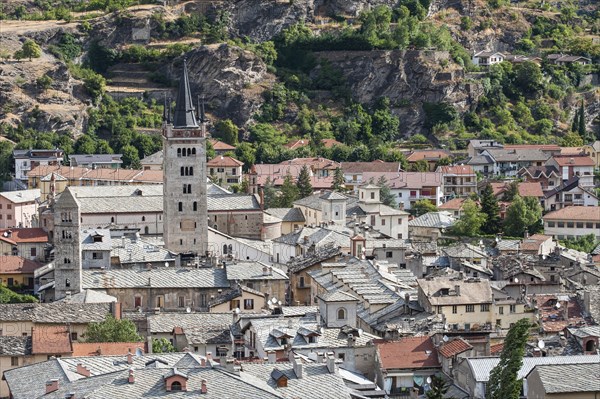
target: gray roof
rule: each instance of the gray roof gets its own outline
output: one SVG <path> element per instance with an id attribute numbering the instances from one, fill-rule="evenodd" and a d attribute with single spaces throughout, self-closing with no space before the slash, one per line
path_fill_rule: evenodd
<path id="1" fill-rule="evenodd" d="M 303 257 L 298 257 L 292 260 L 287 266 L 288 272 L 292 273 L 296 273 L 323 261 L 333 258 L 333 257 L 341 254 L 340 248 L 334 245 L 327 245 L 320 248 L 313 253 L 307 254 Z"/>
<path id="2" fill-rule="evenodd" d="M 76 165 L 79 165 L 89 163 L 122 163 L 123 161 L 121 160 L 122 154 L 73 154 L 69 156 L 70 163 L 74 161 Z"/>
<path id="3" fill-rule="evenodd" d="M 83 290 L 78 293 L 73 295 L 69 298 L 63 298 L 61 302 L 80 303 L 106 303 L 117 302 L 117 298 L 113 296 L 109 295 L 104 292 L 91 290 Z"/>
<path id="4" fill-rule="evenodd" d="M 597 367 L 591 367 L 587 364 L 556 364 L 554 365 L 539 365 L 534 368 L 539 375 L 544 390 L 546 394 L 561 393 L 590 392 L 600 392 L 600 380 Z"/>
<path id="5" fill-rule="evenodd" d="M 16 304 L 0 304 L 0 321 L 31 321 L 35 323 L 61 324 L 64 323 L 85 323 L 102 321 L 111 310 L 111 305 L 108 303 L 71 303 L 57 302 L 55 303 L 38 303 Z"/>
<path id="6" fill-rule="evenodd" d="M 569 333 L 577 337 L 584 338 L 589 336 L 593 336 L 600 337 L 600 326 L 587 326 L 579 328 L 569 327 L 568 328 Z"/>
<path id="7" fill-rule="evenodd" d="M 22 356 L 31 355 L 32 344 L 32 340 L 31 336 L 22 337 L 10 336 L 0 336 L 0 356 Z"/>
<path id="8" fill-rule="evenodd" d="M 198 127 L 189 82 L 186 59 L 184 59 L 183 64 L 182 73 L 179 80 L 179 84 L 172 123 L 175 128 L 192 127 Z"/>
<path id="9" fill-rule="evenodd" d="M 477 155 L 473 157 L 472 157 L 468 160 L 466 164 L 469 165 L 488 165 L 493 164 L 493 160 L 490 156 L 486 155 Z"/>
<path id="10" fill-rule="evenodd" d="M 486 150 L 493 158 L 497 162 L 516 162 L 539 161 L 545 161 L 549 159 L 550 155 L 538 149 L 525 148 L 499 149 L 491 148 Z"/>
<path id="11" fill-rule="evenodd" d="M 230 191 L 211 182 L 210 182 L 208 183 L 207 184 L 207 195 L 230 194 L 233 194 Z"/>
<path id="12" fill-rule="evenodd" d="M 174 259 L 170 252 L 159 246 L 137 237 L 112 238 L 112 244 L 111 257 L 118 257 L 121 264 L 142 263 L 161 263 L 167 261 L 173 261 Z"/>
<path id="13" fill-rule="evenodd" d="M 0 195 L 13 203 L 19 203 L 30 202 L 34 201 L 41 196 L 41 189 L 28 189 L 30 190 L 8 191 L 4 192 L 0 192 Z"/>
<path id="14" fill-rule="evenodd" d="M 418 279 L 417 282 L 422 291 L 426 295 L 428 300 L 433 306 L 442 305 L 461 305 L 472 304 L 491 303 L 493 299 L 492 291 L 489 280 L 485 279 L 481 279 L 477 280 L 473 279 L 455 279 L 451 277 L 437 277 L 430 279 Z M 460 293 L 458 296 L 455 290 L 456 286 L 460 287 Z M 448 295 L 443 293 L 443 289 L 448 290 Z"/>
<path id="15" fill-rule="evenodd" d="M 175 327 L 181 327 L 189 345 L 210 344 L 232 344 L 231 325 L 233 321 L 231 313 L 164 313 L 156 315 L 149 315 L 147 319 L 149 332 L 152 333 L 171 333 Z"/>
<path id="16" fill-rule="evenodd" d="M 527 357 L 523 358 L 523 364 L 517 375 L 519 379 L 526 377 L 533 368 L 538 365 L 567 364 L 600 364 L 600 356 L 596 355 L 576 355 L 574 356 L 560 356 L 538 357 Z M 482 358 L 468 358 L 466 359 L 472 371 L 475 381 L 480 382 L 487 382 L 492 370 L 499 362 L 500 357 L 486 357 Z"/>
<path id="17" fill-rule="evenodd" d="M 221 269 L 203 268 L 163 268 L 159 269 L 149 270 L 115 269 L 102 271 L 92 270 L 82 270 L 82 288 L 87 289 L 128 288 L 148 288 L 152 287 L 157 288 L 209 288 L 218 287 L 225 288 L 230 287 L 226 277 L 225 270 Z"/>
<path id="18" fill-rule="evenodd" d="M 112 247 L 110 232 L 110 230 L 106 229 L 87 229 L 82 231 L 80 236 L 81 244 L 81 249 L 85 251 L 110 251 Z M 99 237 L 100 241 L 95 242 L 94 237 Z"/>
<path id="19" fill-rule="evenodd" d="M 470 244 L 466 243 L 461 243 L 448 247 L 442 248 L 442 252 L 448 256 L 454 258 L 465 258 L 480 257 L 487 258 L 488 256 L 485 250 Z"/>
<path id="20" fill-rule="evenodd" d="M 225 267 L 227 279 L 231 281 L 271 280 L 287 280 L 288 278 L 285 272 L 280 269 L 257 261 L 258 262 L 244 262 L 228 263 Z M 266 266 L 267 270 L 267 273 L 262 272 Z"/>
<path id="21" fill-rule="evenodd" d="M 449 212 L 442 211 L 438 212 L 430 212 L 422 215 L 408 222 L 410 227 L 421 227 L 442 228 L 446 228 L 450 227 L 456 223 L 456 220 Z"/>
<path id="22" fill-rule="evenodd" d="M 340 290 L 329 292 L 324 294 L 317 296 L 325 302 L 355 302 L 359 300 L 355 296 Z"/>
<path id="23" fill-rule="evenodd" d="M 284 222 L 296 222 L 303 223 L 305 222 L 305 218 L 302 212 L 299 208 L 268 208 L 265 212 L 280 219 Z"/>
<path id="24" fill-rule="evenodd" d="M 160 150 L 155 153 L 148 156 L 142 159 L 140 162 L 141 165 L 162 165 L 163 163 L 163 152 L 164 151 Z"/>
<path id="25" fill-rule="evenodd" d="M 226 211 L 231 210 L 256 210 L 260 209 L 260 204 L 254 195 L 234 194 L 218 194 L 207 196 L 207 206 L 209 211 L 212 210 Z"/>

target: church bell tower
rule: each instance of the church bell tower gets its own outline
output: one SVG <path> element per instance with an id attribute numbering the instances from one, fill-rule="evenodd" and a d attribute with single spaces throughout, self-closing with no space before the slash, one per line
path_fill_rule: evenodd
<path id="1" fill-rule="evenodd" d="M 205 256 L 208 247 L 207 240 L 208 231 L 206 190 L 207 186 L 206 167 L 206 122 L 203 105 L 198 100 L 197 109 L 194 110 L 190 88 L 186 60 L 184 60 L 174 111 L 171 112 L 170 100 L 165 106 L 163 129 L 163 212 L 164 238 L 165 245 L 168 250 L 180 255 L 180 259 L 190 258 L 196 256 Z"/>

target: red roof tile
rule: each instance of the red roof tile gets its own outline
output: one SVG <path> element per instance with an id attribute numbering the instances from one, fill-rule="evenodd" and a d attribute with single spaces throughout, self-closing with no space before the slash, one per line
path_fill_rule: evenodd
<path id="1" fill-rule="evenodd" d="M 23 258 L 19 256 L 0 256 L 0 274 L 33 274 L 36 269 L 42 266 L 40 263 Z"/>
<path id="2" fill-rule="evenodd" d="M 235 147 L 221 141 L 214 139 L 209 139 L 209 141 L 215 151 L 234 151 Z"/>
<path id="3" fill-rule="evenodd" d="M 539 198 L 545 196 L 541 186 L 541 182 L 522 182 L 518 184 L 518 192 L 521 197 L 534 197 Z M 498 196 L 504 193 L 509 187 L 509 183 L 501 182 L 495 182 L 490 184 L 493 190 L 494 196 Z"/>
<path id="4" fill-rule="evenodd" d="M 467 198 L 455 198 L 451 200 L 450 200 L 443 204 L 438 207 L 439 210 L 460 210 L 462 207 Z"/>
<path id="5" fill-rule="evenodd" d="M 504 347 L 504 343 L 503 342 L 498 344 L 492 345 L 490 347 L 490 355 L 498 355 L 502 352 Z"/>
<path id="6" fill-rule="evenodd" d="M 454 175 L 473 175 L 475 174 L 474 170 L 471 165 L 458 165 L 454 166 L 439 166 L 436 171 L 442 172 L 443 174 Z"/>
<path id="7" fill-rule="evenodd" d="M 593 159 L 588 156 L 556 156 L 553 158 L 559 166 L 595 166 Z"/>
<path id="8" fill-rule="evenodd" d="M 434 160 L 451 157 L 451 153 L 446 150 L 416 150 L 408 155 L 407 160 L 409 162 L 415 162 L 419 160 Z"/>
<path id="9" fill-rule="evenodd" d="M 145 346 L 144 342 L 118 342 L 96 343 L 83 343 L 75 342 L 72 344 L 73 352 L 72 357 L 93 356 L 113 356 L 126 355 L 130 352 L 134 354 L 138 348 L 145 352 Z"/>
<path id="10" fill-rule="evenodd" d="M 48 234 L 41 228 L 12 228 L 10 229 L 0 229 L 0 235 L 9 239 L 17 243 L 48 243 Z M 7 233 L 6 235 L 3 233 Z"/>
<path id="11" fill-rule="evenodd" d="M 376 344 L 378 354 L 382 369 L 407 369 L 430 368 L 440 367 L 437 356 L 437 351 L 430 337 L 407 337 L 396 341 L 392 341 Z"/>
<path id="12" fill-rule="evenodd" d="M 464 352 L 473 348 L 469 343 L 460 338 L 458 338 L 453 340 L 442 345 L 439 349 L 439 353 L 444 357 L 449 358 L 456 355 Z"/>
<path id="13" fill-rule="evenodd" d="M 69 332 L 69 328 L 66 326 L 39 326 L 32 329 L 32 354 L 45 354 L 49 355 L 58 354 L 64 354 L 71 353 L 72 351 Z"/>
<path id="14" fill-rule="evenodd" d="M 558 210 L 554 211 L 547 214 L 543 216 L 543 221 L 550 220 L 568 221 L 579 220 L 589 222 L 600 222 L 600 206 L 569 206 Z"/>
<path id="15" fill-rule="evenodd" d="M 245 164 L 244 163 L 234 158 L 226 156 L 218 156 L 214 158 L 207 162 L 207 166 L 211 167 L 237 167 L 242 166 Z"/>

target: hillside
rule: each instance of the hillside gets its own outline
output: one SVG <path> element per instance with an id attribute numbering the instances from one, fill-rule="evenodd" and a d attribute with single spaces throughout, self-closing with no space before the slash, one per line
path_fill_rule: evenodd
<path id="1" fill-rule="evenodd" d="M 237 155 L 248 164 L 279 160 L 309 152 L 343 160 L 398 159 L 397 147 L 440 143 L 451 149 L 462 149 L 469 138 L 484 137 L 517 143 L 557 142 L 574 145 L 600 136 L 599 66 L 600 56 L 600 13 L 598 3 L 584 0 L 551 2 L 490 0 L 363 0 L 350 2 L 335 0 L 258 0 L 170 2 L 166 5 L 137 3 L 129 0 L 94 0 L 86 2 L 24 0 L 7 4 L 0 14 L 0 59 L 0 133 L 23 147 L 60 145 L 68 152 L 116 151 L 127 153 L 127 163 L 135 164 L 137 159 L 160 147 L 158 137 L 144 134 L 159 127 L 164 99 L 172 96 L 183 57 L 188 57 L 193 91 L 205 99 L 215 136 L 231 137 L 232 119 L 240 139 L 250 142 L 239 147 Z M 294 137 L 335 138 L 348 146 L 335 151 L 314 147 L 291 153 L 278 146 Z M 506 62 L 488 67 L 472 65 L 472 55 L 483 50 L 523 56 L 535 62 Z M 552 52 L 588 57 L 593 65 L 555 65 L 545 59 Z M 39 57 L 14 57 L 28 38 L 42 47 Z M 585 129 L 576 127 L 583 109 Z M 3 144 L 2 152 L 10 151 L 9 144 Z"/>

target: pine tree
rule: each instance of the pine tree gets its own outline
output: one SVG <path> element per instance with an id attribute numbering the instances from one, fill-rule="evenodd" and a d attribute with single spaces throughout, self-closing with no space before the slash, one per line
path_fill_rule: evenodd
<path id="1" fill-rule="evenodd" d="M 277 194 L 272 181 L 268 176 L 262 188 L 263 192 L 264 204 L 264 208 L 267 209 L 273 207 L 277 207 Z"/>
<path id="2" fill-rule="evenodd" d="M 334 174 L 332 186 L 333 191 L 345 191 L 345 184 L 344 186 L 345 181 L 343 172 L 339 167 L 335 169 Z"/>
<path id="3" fill-rule="evenodd" d="M 587 136 L 585 118 L 585 111 L 584 102 L 582 99 L 579 112 L 579 119 L 578 132 L 581 137 L 584 141 L 584 143 L 587 142 Z"/>
<path id="4" fill-rule="evenodd" d="M 501 354 L 499 364 L 491 371 L 488 386 L 488 393 L 487 397 L 491 399 L 518 399 L 520 396 L 522 381 L 518 379 L 518 372 L 521 368 L 523 363 L 523 357 L 525 353 L 525 347 L 529 335 L 530 323 L 528 319 L 521 319 L 511 328 L 504 343 L 504 348 Z"/>
<path id="5" fill-rule="evenodd" d="M 302 198 L 309 196 L 313 193 L 313 189 L 311 184 L 310 173 L 307 166 L 305 164 L 301 170 L 298 177 L 297 187 L 299 192 L 299 197 Z"/>
<path id="6" fill-rule="evenodd" d="M 485 222 L 482 227 L 482 231 L 487 234 L 494 234 L 498 232 L 500 228 L 500 218 L 499 211 L 500 211 L 497 199 L 494 195 L 492 186 L 488 183 L 485 187 L 481 195 L 481 210 L 487 217 Z"/>
<path id="7" fill-rule="evenodd" d="M 279 198 L 278 196 L 277 201 L 277 206 L 283 208 L 290 208 L 293 206 L 293 202 L 299 198 L 299 189 L 292 176 L 288 172 L 281 187 Z"/>
<path id="8" fill-rule="evenodd" d="M 575 114 L 575 115 L 572 122 L 571 129 L 572 132 L 576 132 L 578 131 L 579 123 L 579 113 L 576 109 Z"/>
<path id="9" fill-rule="evenodd" d="M 386 205 L 393 207 L 397 206 L 394 196 L 391 192 L 388 182 L 385 176 L 382 175 L 378 180 L 377 184 L 380 188 L 380 201 Z"/>

